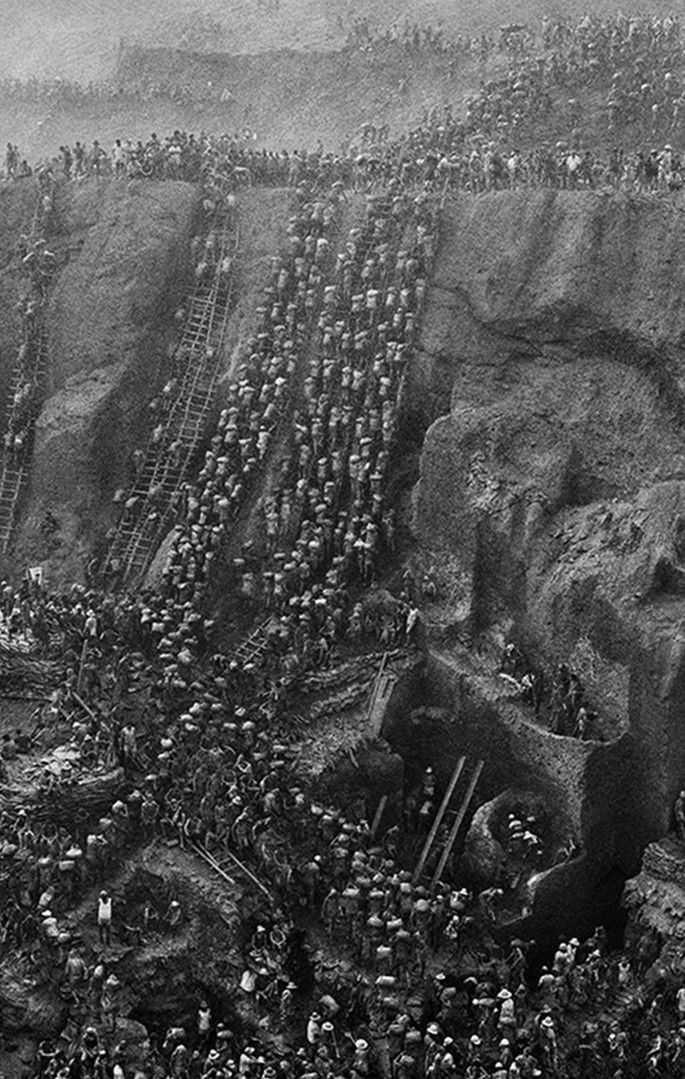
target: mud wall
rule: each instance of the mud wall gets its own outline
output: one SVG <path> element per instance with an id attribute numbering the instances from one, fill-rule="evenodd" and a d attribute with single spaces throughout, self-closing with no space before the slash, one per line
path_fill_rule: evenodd
<path id="1" fill-rule="evenodd" d="M 192 280 L 189 242 L 199 223 L 199 190 L 185 183 L 90 181 L 58 187 L 56 223 L 49 239 L 63 268 L 53 289 L 48 316 L 50 335 L 45 398 L 38 422 L 29 496 L 24 504 L 14 562 L 18 570 L 27 564 L 42 564 L 53 583 L 79 579 L 96 543 L 116 517 L 111 497 L 119 486 L 126 488 L 132 479 L 132 450 L 146 445 L 155 422 L 147 406 L 169 376 L 168 351 L 177 339 L 178 328 L 172 316 Z M 283 243 L 292 193 L 277 189 L 242 191 L 237 204 L 238 249 L 235 261 L 235 303 L 229 317 L 221 360 L 227 373 L 231 371 L 253 328 L 254 313 L 267 277 L 270 258 Z M 19 277 L 11 259 L 10 241 L 16 242 L 25 216 L 36 205 L 32 190 L 19 182 L 0 192 L 0 210 L 8 215 L 6 280 L 9 312 L 0 325 L 0 392 L 10 377 L 19 327 L 14 327 L 12 301 Z M 61 524 L 56 540 L 46 540 L 39 527 L 49 509 Z"/>
<path id="2" fill-rule="evenodd" d="M 44 402 L 38 421 L 29 495 L 18 538 L 16 560 L 20 564 L 42 562 L 53 583 L 81 578 L 94 539 L 112 520 L 111 496 L 118 486 L 127 484 L 131 475 L 130 449 L 144 436 L 149 424 L 148 403 L 166 377 L 166 352 L 170 339 L 171 313 L 186 288 L 190 267 L 188 250 L 199 207 L 198 191 L 186 184 L 140 182 L 91 181 L 59 187 L 56 222 L 50 238 L 62 266 L 51 295 L 48 312 L 49 348 Z M 48 547 L 39 530 L 46 511 L 53 512 L 60 524 L 58 547 Z"/>
<path id="3" fill-rule="evenodd" d="M 511 787 L 537 793 L 555 821 L 556 837 L 574 837 L 583 855 L 542 874 L 532 882 L 529 899 L 531 915 L 506 926 L 505 935 L 535 938 L 543 952 L 555 943 L 560 933 L 575 934 L 592 930 L 596 924 L 614 921 L 624 880 L 639 864 L 641 846 L 632 828 L 629 810 L 631 801 L 625 778 L 635 770 L 633 739 L 627 733 L 611 744 L 589 743 L 553 735 L 531 721 L 521 707 L 503 697 L 493 698 L 491 686 L 453 656 L 430 654 L 424 683 L 417 696 L 427 708 L 426 714 L 413 719 L 408 712 L 394 715 L 384 730 L 385 738 L 405 758 L 408 786 L 416 782 L 427 764 L 435 769 L 441 787 L 446 786 L 459 756 L 466 753 L 471 766 L 479 757 L 486 761 L 475 799 L 480 805 Z"/>
<path id="4" fill-rule="evenodd" d="M 22 327 L 20 314 L 17 305 L 24 288 L 24 283 L 17 246 L 22 233 L 28 235 L 37 203 L 37 188 L 33 180 L 23 180 L 10 184 L 0 184 L 0 310 L 3 314 L 0 318 L 0 423 L 4 432 L 6 403 L 17 352 L 22 340 Z"/>
<path id="5" fill-rule="evenodd" d="M 529 189 L 493 193 L 474 198 L 463 193 L 450 194 L 443 213 L 440 243 L 421 334 L 420 353 L 409 374 L 407 401 L 429 421 L 448 411 L 453 387 L 457 390 L 468 365 L 478 363 L 484 380 L 482 400 L 487 400 L 492 376 L 502 389 L 518 380 L 520 362 L 542 358 L 541 349 L 547 348 L 546 367 L 556 357 L 557 369 L 570 358 L 563 346 L 581 347 L 584 353 L 602 342 L 622 365 L 641 368 L 680 403 L 676 385 L 685 328 L 683 237 L 685 226 L 679 202 L 626 195 Z"/>
<path id="6" fill-rule="evenodd" d="M 505 934 L 509 938 L 533 939 L 537 944 L 532 957 L 548 961 L 560 938 L 575 936 L 581 939 L 590 935 L 597 926 L 604 925 L 608 930 L 612 946 L 619 946 L 626 917 L 618 910 L 625 877 L 619 867 L 606 864 L 588 855 L 563 865 L 555 866 L 530 883 L 530 914 L 507 924 Z"/>
<path id="7" fill-rule="evenodd" d="M 563 659 L 581 674 L 608 738 L 619 737 L 620 752 L 608 746 L 595 751 L 582 763 L 558 765 L 527 733 L 491 732 L 506 760 L 518 753 L 556 785 L 589 846 L 629 867 L 642 846 L 669 827 L 672 801 L 685 773 L 685 737 L 677 719 L 685 702 L 685 642 L 681 628 L 685 614 L 685 470 L 682 385 L 685 372 L 685 258 L 681 252 L 685 226 L 679 202 L 604 194 L 528 190 L 449 200 L 417 357 L 410 370 L 405 403 L 405 424 L 425 430 L 413 500 L 413 528 L 422 557 L 443 567 L 442 590 L 454 598 L 455 619 L 475 637 L 496 644 L 512 634 L 532 658 L 548 670 Z"/>
<path id="8" fill-rule="evenodd" d="M 505 698 L 493 698 L 491 687 L 451 657 L 435 653 L 429 656 L 422 698 L 430 711 L 414 725 L 408 715 L 383 732 L 395 749 L 409 742 L 417 770 L 431 763 L 443 785 L 447 783 L 458 757 L 465 752 L 472 761 L 480 757 L 486 762 L 478 792 L 479 804 L 513 785 L 540 793 L 586 849 L 591 849 L 597 858 L 615 860 L 630 869 L 639 855 L 619 829 L 626 806 L 625 773 L 632 765 L 631 739 L 626 735 L 608 745 L 553 735 L 527 717 L 525 710 Z M 447 718 L 430 712 L 435 705 L 447 712 Z"/>

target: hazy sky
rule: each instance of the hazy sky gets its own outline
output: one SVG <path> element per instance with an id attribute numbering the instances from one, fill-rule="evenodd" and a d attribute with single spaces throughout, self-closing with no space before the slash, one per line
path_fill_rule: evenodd
<path id="1" fill-rule="evenodd" d="M 474 32 L 514 20 L 538 24 L 543 11 L 562 16 L 582 15 L 586 10 L 609 12 L 636 10 L 639 5 L 608 0 L 588 5 L 585 0 L 18 0 L 0 0 L 0 62 L 4 76 L 59 75 L 83 81 L 109 77 L 113 71 L 120 39 L 139 40 L 148 45 L 174 45 L 185 39 L 222 51 L 249 52 L 288 47 L 335 47 L 343 40 L 339 23 L 357 13 L 385 25 L 409 16 L 423 22 L 440 20 L 452 31 Z M 679 7 L 670 0 L 644 0 L 638 9 L 665 12 Z"/>

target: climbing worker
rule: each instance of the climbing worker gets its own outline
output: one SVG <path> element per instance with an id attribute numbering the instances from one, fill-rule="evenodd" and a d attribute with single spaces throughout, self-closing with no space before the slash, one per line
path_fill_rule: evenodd
<path id="1" fill-rule="evenodd" d="M 102 890 L 99 895 L 97 905 L 97 920 L 100 943 L 109 948 L 111 941 L 112 903 L 112 898 L 106 890 Z"/>

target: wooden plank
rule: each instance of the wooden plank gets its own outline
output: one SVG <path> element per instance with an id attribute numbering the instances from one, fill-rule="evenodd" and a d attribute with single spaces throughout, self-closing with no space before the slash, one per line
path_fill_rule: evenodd
<path id="1" fill-rule="evenodd" d="M 227 850 L 225 852 L 228 858 L 245 874 L 250 878 L 253 882 L 267 897 L 271 901 L 273 901 L 272 896 L 268 889 L 262 883 L 231 851 Z M 216 859 L 200 844 L 192 843 L 191 846 L 218 872 L 233 884 L 235 883 L 221 868 Z"/>
<path id="2" fill-rule="evenodd" d="M 380 665 L 375 677 L 366 714 L 366 720 L 369 721 L 373 712 L 375 705 L 380 683 L 383 676 L 385 667 L 388 657 L 388 653 L 386 650 L 383 654 Z"/>

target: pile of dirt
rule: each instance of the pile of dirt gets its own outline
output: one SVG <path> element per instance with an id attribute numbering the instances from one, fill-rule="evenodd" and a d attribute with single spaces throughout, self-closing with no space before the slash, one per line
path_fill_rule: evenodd
<path id="1" fill-rule="evenodd" d="M 658 879 L 675 883 L 685 886 L 685 848 L 682 843 L 671 837 L 667 837 L 662 840 L 648 845 L 643 855 L 642 865 L 645 872 Z"/>
<path id="2" fill-rule="evenodd" d="M 9 961 L 0 966 L 0 1006 L 3 1016 L 3 1028 L 5 1032 L 29 1031 L 37 1037 L 57 1037 L 64 1024 L 67 1010 L 64 1002 L 47 988 L 38 987 Z"/>

